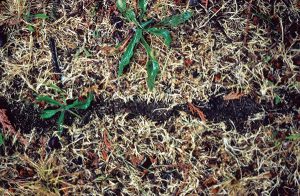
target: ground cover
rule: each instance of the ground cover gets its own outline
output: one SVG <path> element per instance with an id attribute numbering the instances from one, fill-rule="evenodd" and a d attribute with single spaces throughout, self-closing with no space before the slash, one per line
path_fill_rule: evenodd
<path id="1" fill-rule="evenodd" d="M 163 36 L 144 35 L 151 48 L 151 52 L 146 51 L 143 44 L 136 45 L 131 61 L 123 70 L 122 75 L 118 73 L 120 62 L 130 40 L 136 31 L 137 25 L 127 20 L 117 7 L 115 1 L 105 0 L 52 0 L 34 1 L 18 0 L 0 1 L 0 192 L 6 195 L 28 194 L 33 195 L 84 194 L 113 195 L 298 195 L 300 179 L 299 171 L 300 151 L 299 143 L 300 95 L 299 91 L 300 73 L 300 26 L 299 1 L 257 1 L 253 0 L 245 1 L 193 1 L 149 1 L 145 18 L 158 22 L 166 17 L 191 12 L 191 18 L 176 27 L 168 28 L 172 41 L 169 48 L 166 42 L 168 33 Z M 47 96 L 65 106 L 74 104 L 70 112 L 65 112 L 63 123 L 58 123 L 60 111 L 47 119 L 40 117 L 44 110 L 60 108 L 46 101 L 37 101 L 38 96 Z M 155 60 L 160 67 L 155 78 L 153 90 L 149 89 L 147 62 Z M 139 8 L 138 1 L 127 1 L 127 6 L 137 13 Z M 83 106 L 89 98 L 93 93 L 93 99 L 90 104 Z"/>

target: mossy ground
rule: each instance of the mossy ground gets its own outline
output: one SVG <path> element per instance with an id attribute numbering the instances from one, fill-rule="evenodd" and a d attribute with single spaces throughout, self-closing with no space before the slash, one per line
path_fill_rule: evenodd
<path id="1" fill-rule="evenodd" d="M 150 1 L 148 16 L 157 19 L 188 10 L 194 15 L 187 23 L 171 29 L 173 41 L 168 50 L 160 39 L 152 36 L 146 37 L 155 50 L 161 69 L 154 91 L 150 93 L 146 84 L 147 72 L 145 66 L 147 56 L 142 46 L 138 46 L 129 68 L 121 78 L 117 77 L 118 64 L 121 57 L 121 51 L 115 51 L 114 47 L 128 36 L 133 26 L 125 21 L 117 11 L 114 1 L 81 0 L 77 1 L 65 0 L 41 1 L 9 0 L 0 2 L 0 27 L 7 36 L 7 42 L 0 50 L 0 85 L 1 91 L 0 108 L 5 108 L 12 124 L 27 143 L 23 145 L 13 134 L 5 133 L 5 143 L 0 149 L 0 193 L 7 195 L 50 195 L 67 194 L 128 195 L 202 195 L 216 194 L 235 195 L 299 195 L 300 176 L 299 172 L 300 158 L 299 140 L 288 140 L 288 136 L 299 133 L 300 105 L 299 101 L 300 63 L 300 39 L 299 18 L 300 5 L 297 0 L 289 1 L 208 1 L 207 8 L 204 1 L 194 8 L 183 1 Z M 41 94 L 59 98 L 58 94 L 48 88 L 49 83 L 60 85 L 67 93 L 68 99 L 74 99 L 92 90 L 97 97 L 88 110 L 78 111 L 82 118 L 78 119 L 71 115 L 67 116 L 64 133 L 58 137 L 54 136 L 56 128 L 55 120 L 41 120 L 39 115 L 43 107 L 34 101 L 36 96 Z M 49 42 L 50 36 L 55 39 L 62 72 L 62 81 L 54 71 Z M 46 13 L 50 19 L 34 19 L 29 23 L 23 18 L 29 10 L 31 14 Z M 34 26 L 34 32 L 28 31 L 28 25 Z M 135 7 L 135 2 L 131 1 L 130 6 Z"/>

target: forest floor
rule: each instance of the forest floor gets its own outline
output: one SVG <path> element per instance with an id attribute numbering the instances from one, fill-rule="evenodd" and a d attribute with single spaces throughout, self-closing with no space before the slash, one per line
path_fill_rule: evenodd
<path id="1" fill-rule="evenodd" d="M 129 195 L 300 195 L 300 4 L 297 0 L 201 1 L 172 1 L 167 0 L 149 1 L 147 17 L 157 19 L 187 11 L 193 12 L 192 18 L 182 25 L 170 29 L 173 41 L 170 48 L 165 47 L 161 39 L 154 36 L 146 37 L 154 50 L 160 65 L 160 71 L 153 91 L 148 90 L 146 82 L 147 75 L 146 64 L 147 56 L 142 46 L 138 45 L 129 67 L 121 77 L 117 76 L 118 65 L 123 51 L 116 51 L 115 46 L 125 40 L 132 30 L 132 25 L 126 21 L 118 11 L 113 0 L 44 0 L 38 1 L 14 0 L 0 1 L 0 135 L 3 140 L 0 149 L 0 195 L 58 195 L 62 194 Z M 76 111 L 80 118 L 67 112 L 62 135 L 57 134 L 57 115 L 50 119 L 42 119 L 40 115 L 49 105 L 35 101 L 37 96 L 46 95 L 57 100 L 61 99 L 61 92 L 53 89 L 53 85 L 60 86 L 70 103 L 77 98 L 84 99 L 89 91 L 95 96 L 89 108 Z M 51 39 L 55 41 L 60 69 L 59 78 L 53 63 L 53 48 L 48 45 Z M 129 6 L 136 7 L 135 1 L 130 1 Z"/>

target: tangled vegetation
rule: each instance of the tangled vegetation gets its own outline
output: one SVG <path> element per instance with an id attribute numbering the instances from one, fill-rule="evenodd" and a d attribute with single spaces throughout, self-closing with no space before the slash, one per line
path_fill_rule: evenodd
<path id="1" fill-rule="evenodd" d="M 43 0 L 39 1 L 19 0 L 0 0 L 0 195 L 201 195 L 299 195 L 300 135 L 300 93 L 299 17 L 300 4 L 297 0 L 283 1 L 272 0 L 246 1 L 188 0 L 137 1 L 85 0 Z"/>

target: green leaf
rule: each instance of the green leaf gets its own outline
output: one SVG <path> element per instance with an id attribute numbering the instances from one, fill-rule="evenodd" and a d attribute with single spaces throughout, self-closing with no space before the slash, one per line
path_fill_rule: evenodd
<path id="1" fill-rule="evenodd" d="M 60 93 L 65 93 L 59 88 L 61 87 L 59 87 L 55 84 L 50 84 L 46 86 L 51 89 L 52 89 L 57 92 Z"/>
<path id="2" fill-rule="evenodd" d="M 147 81 L 147 85 L 150 90 L 154 90 L 153 89 L 155 85 L 155 81 L 159 71 L 159 65 L 156 59 L 152 58 L 150 58 L 150 59 L 147 63 L 147 72 L 148 76 Z"/>
<path id="3" fill-rule="evenodd" d="M 125 67 L 130 63 L 130 60 L 133 55 L 133 52 L 135 47 L 139 42 L 142 36 L 142 29 L 137 29 L 134 36 L 133 37 L 128 45 L 126 50 L 123 55 L 119 64 L 118 76 L 121 76 Z"/>
<path id="4" fill-rule="evenodd" d="M 127 10 L 126 9 L 125 15 L 126 19 L 130 21 L 131 22 L 133 22 L 136 26 L 140 26 L 140 25 L 136 18 L 135 12 L 131 9 Z"/>
<path id="5" fill-rule="evenodd" d="M 57 101 L 53 99 L 48 96 L 38 96 L 36 99 L 36 101 L 40 101 L 39 102 L 43 101 L 50 104 L 59 106 L 63 106 L 63 104 L 62 104 Z"/>
<path id="6" fill-rule="evenodd" d="M 60 114 L 60 115 L 57 121 L 58 128 L 58 132 L 61 133 L 63 130 L 63 126 L 65 114 L 65 111 L 62 111 Z"/>
<path id="7" fill-rule="evenodd" d="M 49 18 L 46 14 L 42 13 L 38 13 L 40 14 L 36 14 L 35 13 L 34 18 L 39 19 L 48 19 Z"/>
<path id="8" fill-rule="evenodd" d="M 117 0 L 116 3 L 118 10 L 123 13 L 124 12 L 126 11 L 126 0 Z"/>
<path id="9" fill-rule="evenodd" d="M 277 94 L 274 99 L 274 100 L 275 105 L 279 105 L 277 104 L 281 103 L 281 99 Z"/>
<path id="10" fill-rule="evenodd" d="M 146 65 L 147 67 L 147 72 L 148 76 L 147 81 L 147 85 L 150 90 L 154 90 L 153 89 L 155 85 L 155 81 L 159 71 L 159 66 L 158 62 L 155 57 L 149 45 L 146 40 L 145 40 L 143 36 L 141 39 L 143 45 L 146 50 L 149 57 L 149 59 Z"/>
<path id="11" fill-rule="evenodd" d="M 138 4 L 139 8 L 141 11 L 141 18 L 142 18 L 147 9 L 147 0 L 139 0 Z"/>
<path id="12" fill-rule="evenodd" d="M 153 27 L 155 28 L 152 28 L 146 29 L 146 31 L 153 34 L 157 36 L 160 36 L 164 38 L 164 42 L 166 46 L 170 47 L 170 44 L 172 40 L 171 38 L 170 31 L 164 29 L 160 29 Z"/>
<path id="13" fill-rule="evenodd" d="M 184 12 L 184 13 L 177 15 L 172 16 L 162 19 L 161 22 L 158 23 L 158 25 L 168 26 L 173 27 L 175 27 L 185 22 L 192 17 L 192 13 L 190 12 Z"/>
<path id="14" fill-rule="evenodd" d="M 292 134 L 286 137 L 286 139 L 291 140 L 299 140 L 300 138 L 300 133 L 296 134 Z"/>
<path id="15" fill-rule="evenodd" d="M 33 26 L 32 25 L 28 25 L 27 28 L 32 34 L 35 30 Z"/>
<path id="16" fill-rule="evenodd" d="M 44 110 L 41 115 L 41 118 L 44 119 L 48 119 L 54 116 L 59 110 L 60 109 L 55 109 L 57 110 Z"/>
<path id="17" fill-rule="evenodd" d="M 141 23 L 140 27 L 141 25 L 141 28 L 145 28 L 146 27 L 153 22 L 155 21 L 152 19 L 148 20 L 148 21 Z"/>
<path id="18" fill-rule="evenodd" d="M 144 48 L 145 48 L 147 53 L 149 57 L 152 56 L 153 56 L 151 48 L 143 36 L 142 35 L 141 40 L 142 44 Z"/>
<path id="19" fill-rule="evenodd" d="M 85 54 L 86 58 L 88 58 L 92 56 L 92 54 L 85 48 L 83 48 L 83 50 Z"/>
<path id="20" fill-rule="evenodd" d="M 92 93 L 89 93 L 88 97 L 87 98 L 84 102 L 78 100 L 78 99 L 71 104 L 66 107 L 67 110 L 72 109 L 70 108 L 83 109 L 87 109 L 90 105 L 94 97 Z"/>
<path id="21" fill-rule="evenodd" d="M 0 134 L 0 146 L 4 144 L 4 138 L 1 132 Z"/>

